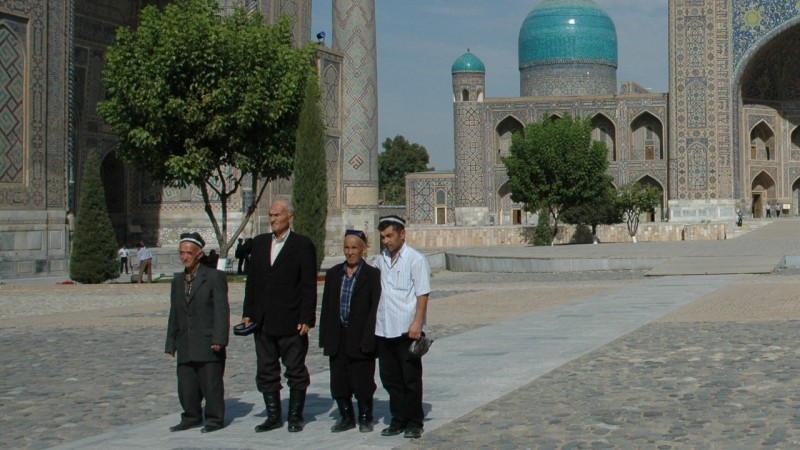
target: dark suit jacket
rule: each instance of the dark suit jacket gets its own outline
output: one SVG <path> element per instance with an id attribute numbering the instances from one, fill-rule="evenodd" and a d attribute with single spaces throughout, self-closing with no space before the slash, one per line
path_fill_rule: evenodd
<path id="1" fill-rule="evenodd" d="M 270 335 L 287 336 L 297 334 L 297 324 L 305 324 L 312 328 L 316 324 L 317 276 L 316 251 L 312 242 L 306 237 L 291 231 L 273 265 L 270 261 L 272 234 L 263 234 L 254 238 L 248 267 L 243 310 L 243 315 L 258 323 L 259 331 Z"/>
<path id="2" fill-rule="evenodd" d="M 171 288 L 171 304 L 165 349 L 168 354 L 177 351 L 177 363 L 217 361 L 226 359 L 226 351 L 214 352 L 210 348 L 212 344 L 228 345 L 230 322 L 230 313 L 228 299 L 227 280 L 224 272 L 209 268 L 201 264 L 192 285 L 189 301 L 185 300 L 184 271 L 175 273 Z"/>
<path id="3" fill-rule="evenodd" d="M 375 329 L 377 309 L 381 294 L 381 286 L 380 271 L 364 261 L 362 267 L 356 279 L 351 299 L 345 347 L 347 355 L 352 358 L 362 359 L 373 356 L 375 348 Z M 334 356 L 338 353 L 340 345 L 340 300 L 344 262 L 329 269 L 326 273 L 320 318 L 319 335 L 319 344 L 324 350 L 325 355 Z M 365 355 L 360 348 L 366 348 L 370 353 Z"/>

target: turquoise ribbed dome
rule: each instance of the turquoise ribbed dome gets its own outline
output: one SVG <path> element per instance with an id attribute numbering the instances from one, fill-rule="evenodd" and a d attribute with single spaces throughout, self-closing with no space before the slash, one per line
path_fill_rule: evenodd
<path id="1" fill-rule="evenodd" d="M 480 73 L 485 73 L 485 67 L 482 61 L 475 55 L 468 51 L 462 55 L 453 63 L 451 72 L 454 74 L 457 73 L 471 72 Z"/>
<path id="2" fill-rule="evenodd" d="M 591 0 L 544 0 L 528 14 L 520 29 L 518 47 L 520 68 L 532 65 L 568 63 L 600 63 L 617 67 L 617 39 L 615 25 L 608 15 Z"/>

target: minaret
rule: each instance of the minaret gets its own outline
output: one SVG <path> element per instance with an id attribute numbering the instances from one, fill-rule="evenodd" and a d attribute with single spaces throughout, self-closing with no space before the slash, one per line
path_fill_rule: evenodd
<path id="1" fill-rule="evenodd" d="M 378 193 L 378 119 L 377 84 L 377 58 L 375 8 L 375 0 L 333 0 L 333 49 L 343 54 L 342 74 L 342 123 L 340 148 L 342 217 L 344 227 L 371 231 L 370 240 L 376 237 Z M 379 245 L 372 245 L 376 250 Z"/>
<path id="2" fill-rule="evenodd" d="M 451 72 L 453 81 L 455 169 L 455 226 L 488 226 L 489 214 L 487 200 L 487 188 L 485 142 L 485 119 L 483 105 L 485 93 L 485 66 L 479 58 L 468 51 L 453 63 Z"/>

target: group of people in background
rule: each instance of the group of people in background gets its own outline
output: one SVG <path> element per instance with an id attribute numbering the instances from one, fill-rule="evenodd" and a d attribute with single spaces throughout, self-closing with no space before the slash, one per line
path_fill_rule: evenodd
<path id="1" fill-rule="evenodd" d="M 152 252 L 145 246 L 143 241 L 139 241 L 136 246 L 137 250 L 136 258 L 138 266 L 137 283 L 142 283 L 145 273 L 148 277 L 148 281 L 152 284 Z M 252 245 L 252 238 L 245 239 L 239 238 L 235 252 L 235 256 L 238 260 L 238 267 L 237 274 L 246 274 L 247 264 L 250 254 L 250 249 Z M 133 262 L 129 250 L 123 245 L 118 251 L 120 266 L 119 272 L 128 274 L 133 272 Z M 220 256 L 214 248 L 207 255 L 204 251 L 199 262 L 211 268 L 217 268 Z"/>
<path id="2" fill-rule="evenodd" d="M 330 431 L 340 432 L 356 428 L 361 432 L 373 432 L 376 358 L 380 366 L 380 380 L 389 395 L 391 419 L 388 427 L 380 431 L 385 437 L 403 433 L 406 438 L 419 438 L 423 432 L 422 383 L 422 360 L 409 351 L 411 344 L 424 336 L 425 320 L 430 289 L 428 264 L 424 256 L 405 244 L 405 221 L 397 216 L 380 217 L 378 228 L 384 249 L 370 265 L 365 259 L 368 243 L 366 232 L 359 230 L 346 230 L 343 243 L 344 261 L 326 271 L 319 322 L 319 344 L 330 363 L 330 391 L 340 415 Z M 253 333 L 256 357 L 256 385 L 263 397 L 268 417 L 254 429 L 258 434 L 283 427 L 281 363 L 289 390 L 287 421 L 289 433 L 303 431 L 306 393 L 311 381 L 305 361 L 309 346 L 309 330 L 316 325 L 317 283 L 317 264 L 315 247 L 309 238 L 291 231 L 294 212 L 291 202 L 277 199 L 269 208 L 270 233 L 259 235 L 247 243 L 240 239 L 236 252 L 240 271 L 247 272 L 242 319 L 236 330 Z M 198 233 L 181 234 L 179 254 L 185 270 L 173 279 L 165 353 L 177 357 L 178 394 L 183 411 L 181 422 L 169 429 L 175 432 L 202 426 L 202 432 L 212 432 L 224 427 L 224 395 L 223 378 L 230 325 L 225 273 L 201 265 L 204 243 Z M 239 258 L 244 247 L 249 257 Z M 205 398 L 205 414 L 200 406 Z"/>
<path id="3" fill-rule="evenodd" d="M 144 274 L 147 274 L 149 283 L 152 283 L 152 253 L 141 240 L 137 245 L 137 256 L 138 272 L 136 280 L 138 284 L 142 283 Z M 130 258 L 130 253 L 128 249 L 122 246 L 118 251 L 118 253 L 120 260 L 120 274 L 124 273 L 126 274 L 133 271 L 133 264 Z"/>

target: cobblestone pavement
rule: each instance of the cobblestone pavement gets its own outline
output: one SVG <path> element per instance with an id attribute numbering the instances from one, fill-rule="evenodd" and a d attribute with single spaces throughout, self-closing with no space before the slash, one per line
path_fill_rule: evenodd
<path id="1" fill-rule="evenodd" d="M 168 311 L 168 284 L 139 285 L 107 284 L 91 286 L 4 285 L 0 294 L 0 342 L 5 350 L 0 355 L 0 425 L 0 448 L 44 448 L 99 434 L 119 426 L 138 423 L 180 411 L 177 398 L 174 360 L 163 354 L 164 333 Z M 456 274 L 444 272 L 434 276 L 428 331 L 438 338 L 540 309 L 549 308 L 640 279 L 642 273 L 626 272 L 563 275 L 549 274 Z M 227 398 L 254 391 L 254 353 L 251 339 L 231 336 L 225 380 Z M 317 348 L 314 334 L 307 362 L 313 377 L 327 376 L 327 360 Z M 230 284 L 232 320 L 240 313 L 243 284 Z"/>
<path id="2" fill-rule="evenodd" d="M 449 449 L 478 448 L 589 449 L 603 448 L 628 449 L 800 449 L 800 350 L 797 345 L 800 326 L 800 276 L 783 274 L 785 276 L 749 276 L 744 282 L 724 288 L 556 369 L 525 386 L 435 430 L 425 433 L 421 439 L 403 447 Z"/>

